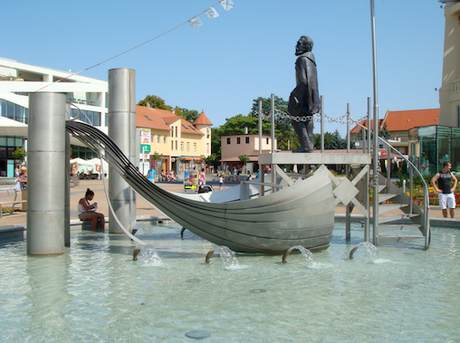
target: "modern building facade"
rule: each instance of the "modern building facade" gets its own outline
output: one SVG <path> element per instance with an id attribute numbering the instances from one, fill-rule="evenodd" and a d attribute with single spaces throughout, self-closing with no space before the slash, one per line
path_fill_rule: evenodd
<path id="1" fill-rule="evenodd" d="M 66 72 L 27 64 L 7 59 L 0 58 L 0 116 L 24 125 L 21 133 L 16 130 L 14 136 L 11 129 L 12 123 L 0 122 L 0 176 L 14 177 L 14 165 L 20 162 L 13 159 L 12 152 L 17 148 L 26 146 L 28 117 L 29 94 L 38 91 L 61 92 L 66 94 L 68 101 L 72 104 L 71 111 L 72 118 L 81 113 L 79 119 L 96 126 L 107 134 L 107 112 L 108 82 L 82 76 L 72 75 L 72 71 Z M 72 138 L 71 145 L 72 156 L 87 159 L 95 157 L 95 153 Z"/>
<path id="2" fill-rule="evenodd" d="M 66 72 L 22 63 L 8 59 L 0 58 L 0 176 L 14 177 L 14 166 L 22 161 L 15 160 L 12 154 L 17 148 L 26 147 L 27 141 L 27 134 L 29 94 L 37 91 L 58 92 L 65 93 L 68 101 L 71 105 L 70 115 L 99 128 L 102 132 L 108 133 L 108 82 L 92 78 L 76 75 L 72 75 L 72 71 Z M 205 114 L 201 113 L 193 124 L 169 111 L 136 106 L 136 122 L 138 141 L 139 163 L 140 169 L 150 165 L 155 152 L 161 155 L 160 164 L 155 168 L 167 170 L 173 169 L 179 172 L 202 163 L 202 157 L 211 154 L 211 129 L 212 124 Z M 71 158 L 77 158 L 90 159 L 97 156 L 94 152 L 75 139 L 71 139 Z"/>

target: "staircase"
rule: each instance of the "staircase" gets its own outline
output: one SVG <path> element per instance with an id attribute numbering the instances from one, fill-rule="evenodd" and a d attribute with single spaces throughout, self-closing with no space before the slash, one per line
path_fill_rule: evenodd
<path id="1" fill-rule="evenodd" d="M 423 245 L 426 250 L 429 246 L 430 240 L 429 211 L 427 186 L 424 184 L 424 194 L 423 207 L 419 207 L 414 201 L 397 186 L 389 181 L 379 173 L 378 178 L 379 189 L 378 200 L 379 204 L 378 225 L 375 244 L 396 243 L 403 243 L 410 242 L 419 243 Z"/>

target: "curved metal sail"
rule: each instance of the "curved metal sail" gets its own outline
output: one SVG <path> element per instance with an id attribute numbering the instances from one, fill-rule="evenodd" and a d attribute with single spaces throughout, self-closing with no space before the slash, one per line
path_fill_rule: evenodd
<path id="1" fill-rule="evenodd" d="M 105 134 L 89 124 L 73 121 L 66 121 L 66 128 L 72 135 L 86 144 L 106 161 L 144 198 L 182 226 L 201 237 L 218 245 L 224 245 L 235 251 L 244 252 L 283 253 L 296 244 L 310 249 L 327 246 L 331 240 L 334 221 L 332 185 L 325 173 L 319 173 L 292 186 L 269 195 L 248 200 L 224 203 L 214 203 L 191 200 L 164 190 L 147 180 L 127 158 L 112 140 Z"/>

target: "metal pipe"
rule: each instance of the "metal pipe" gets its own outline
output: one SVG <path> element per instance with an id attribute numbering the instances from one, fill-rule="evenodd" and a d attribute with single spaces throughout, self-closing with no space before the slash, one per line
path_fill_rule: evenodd
<path id="1" fill-rule="evenodd" d="M 412 165 L 409 165 L 409 193 L 410 191 L 409 199 L 410 197 L 409 206 L 409 213 L 412 214 L 413 212 L 413 169 Z"/>
<path id="2" fill-rule="evenodd" d="M 350 103 L 347 103 L 347 153 L 350 153 Z"/>
<path id="3" fill-rule="evenodd" d="M 372 130 L 371 127 L 371 123 L 370 118 L 371 120 L 371 99 L 369 96 L 367 99 L 368 102 L 367 107 L 367 129 L 368 127 L 367 134 L 367 153 L 369 153 L 371 152 L 370 148 L 371 144 L 371 134 Z M 364 135 L 363 136 L 364 138 Z"/>
<path id="4" fill-rule="evenodd" d="M 377 240 L 378 232 L 378 203 L 377 199 L 379 191 L 378 178 L 378 135 L 379 131 L 378 124 L 379 113 L 378 106 L 378 96 L 377 73 L 376 39 L 375 28 L 375 17 L 374 0 L 370 0 L 371 18 L 372 44 L 373 75 L 373 90 L 374 102 L 373 111 L 374 127 L 373 148 L 374 146 L 373 155 L 373 169 L 374 173 L 373 188 L 374 195 L 373 208 L 373 241 L 374 245 L 378 244 Z"/>
<path id="5" fill-rule="evenodd" d="M 60 254 L 64 253 L 65 189 L 65 115 L 66 95 L 62 93 L 37 92 L 29 95 L 29 116 L 28 139 L 29 139 L 27 185 L 28 198 L 27 227 L 27 253 L 31 255 L 41 255 Z"/>
<path id="6" fill-rule="evenodd" d="M 346 242 L 349 242 L 351 238 L 351 206 L 350 204 L 352 203 L 350 203 L 346 205 L 346 229 L 345 236 Z M 346 176 L 347 180 L 350 180 L 350 171 L 351 167 L 348 163 L 346 166 Z"/>
<path id="7" fill-rule="evenodd" d="M 324 98 L 325 97 L 321 96 L 321 153 L 324 153 Z"/>
<path id="8" fill-rule="evenodd" d="M 64 232 L 64 243 L 66 247 L 69 247 L 71 242 L 70 233 L 70 181 L 71 169 L 69 161 L 70 161 L 70 134 L 65 131 L 65 192 L 65 209 Z M 70 103 L 66 103 L 65 120 L 69 120 L 71 111 L 70 108 Z"/>
<path id="9" fill-rule="evenodd" d="M 263 116 L 262 109 L 262 100 L 259 100 L 259 157 L 262 153 L 262 114 Z M 259 178 L 262 182 L 266 181 L 264 179 L 264 166 L 259 163 Z M 264 187 L 261 185 L 259 188 L 259 193 L 262 197 L 264 194 Z"/>
<path id="10" fill-rule="evenodd" d="M 391 173 L 392 169 L 391 152 L 390 147 L 387 143 L 386 147 L 387 155 L 387 172 L 386 189 L 386 193 L 389 193 L 389 191 L 391 180 Z"/>
<path id="11" fill-rule="evenodd" d="M 272 139 L 271 146 L 271 150 L 272 156 L 275 152 L 275 111 L 274 102 L 275 98 L 274 94 L 271 94 L 271 141 Z M 271 184 L 275 183 L 275 167 L 274 169 L 272 164 L 271 166 Z M 276 190 L 272 188 L 272 193 Z"/>
<path id="12" fill-rule="evenodd" d="M 136 149 L 135 140 L 136 125 L 135 80 L 135 71 L 130 69 L 122 68 L 109 70 L 108 75 L 109 94 L 108 119 L 108 131 L 109 135 L 134 165 L 138 165 L 138 157 L 135 156 Z M 116 215 L 123 226 L 130 231 L 132 230 L 136 221 L 136 197 L 134 191 L 118 173 L 111 173 L 109 179 L 109 196 Z M 111 212 L 109 214 L 109 233 L 123 233 L 122 229 L 118 224 Z"/>

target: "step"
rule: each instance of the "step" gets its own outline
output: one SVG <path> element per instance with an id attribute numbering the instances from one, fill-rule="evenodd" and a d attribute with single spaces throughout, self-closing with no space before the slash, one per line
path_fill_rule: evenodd
<path id="1" fill-rule="evenodd" d="M 378 191 L 379 193 L 384 189 L 386 188 L 386 184 L 382 185 L 378 185 Z"/>
<path id="2" fill-rule="evenodd" d="M 381 236 L 379 235 L 377 239 L 378 244 L 395 243 L 402 243 L 420 239 L 425 239 L 425 236 L 421 235 L 413 236 Z"/>
<path id="3" fill-rule="evenodd" d="M 378 206 L 379 210 L 379 214 L 389 211 L 402 208 L 402 207 L 409 206 L 406 204 L 383 204 Z"/>
<path id="4" fill-rule="evenodd" d="M 388 225 L 379 225 L 378 227 L 378 231 L 379 235 L 381 233 L 395 231 L 409 229 L 420 229 L 421 226 L 416 224 L 390 224 Z"/>
<path id="5" fill-rule="evenodd" d="M 378 194 L 378 199 L 379 203 L 389 200 L 399 195 L 400 194 Z"/>
<path id="6" fill-rule="evenodd" d="M 381 215 L 378 217 L 378 221 L 380 225 L 381 224 L 399 220 L 409 219 L 414 217 L 418 217 L 420 215 L 416 214 L 397 214 L 393 215 Z"/>

